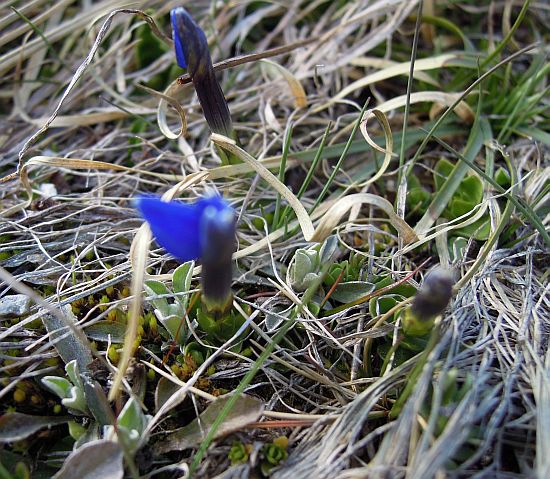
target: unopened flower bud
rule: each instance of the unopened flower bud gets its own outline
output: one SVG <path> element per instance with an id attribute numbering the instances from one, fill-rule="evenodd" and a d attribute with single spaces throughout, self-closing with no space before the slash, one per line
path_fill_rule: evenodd
<path id="1" fill-rule="evenodd" d="M 431 329 L 434 323 L 435 318 L 443 312 L 447 306 L 452 296 L 453 292 L 454 279 L 450 271 L 440 268 L 436 268 L 429 273 L 425 278 L 424 282 L 414 298 L 411 307 L 405 310 L 402 317 L 403 331 L 407 336 L 420 336 L 428 333 Z"/>

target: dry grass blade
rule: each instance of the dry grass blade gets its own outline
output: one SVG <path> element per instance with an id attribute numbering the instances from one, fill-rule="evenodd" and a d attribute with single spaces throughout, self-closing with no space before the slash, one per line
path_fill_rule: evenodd
<path id="1" fill-rule="evenodd" d="M 187 121 L 185 111 L 180 104 L 180 102 L 172 96 L 178 91 L 182 89 L 178 87 L 177 79 L 170 84 L 163 94 L 143 85 L 139 85 L 140 88 L 155 96 L 160 98 L 159 104 L 157 110 L 157 122 L 160 129 L 166 138 L 171 139 L 177 139 L 182 136 L 184 136 L 187 130 Z M 172 132 L 167 123 L 167 107 L 168 105 L 172 106 L 176 111 L 179 117 L 181 126 L 177 133 Z"/>
<path id="2" fill-rule="evenodd" d="M 108 400 L 113 401 L 118 397 L 120 388 L 128 367 L 131 358 L 132 358 L 134 350 L 142 304 L 142 294 L 151 237 L 151 233 L 147 225 L 143 225 L 138 231 L 134 242 L 130 254 L 133 259 L 134 268 L 132 277 L 131 290 L 132 297 L 124 341 L 123 351 L 117 366 L 117 371 L 109 391 Z"/>
<path id="3" fill-rule="evenodd" d="M 332 231 L 339 223 L 341 218 L 354 206 L 358 204 L 369 204 L 379 208 L 387 214 L 393 227 L 397 230 L 400 236 L 407 245 L 418 239 L 414 231 L 405 221 L 395 214 L 392 204 L 379 196 L 367 193 L 357 193 L 342 198 L 336 201 L 328 210 L 323 217 L 318 225 L 312 238 L 313 241 L 321 241 L 330 235 Z"/>
<path id="4" fill-rule="evenodd" d="M 434 103 L 449 106 L 453 105 L 463 94 L 461 93 L 448 93 L 433 91 L 425 91 L 423 92 L 415 92 L 410 95 L 410 104 L 422 103 L 425 102 Z M 376 108 L 381 111 L 386 113 L 405 106 L 407 102 L 407 96 L 403 95 L 391 99 L 380 104 Z M 470 124 L 474 121 L 475 115 L 470 106 L 464 101 L 460 101 L 454 108 L 454 112 L 466 123 Z M 438 109 L 434 114 L 442 111 Z"/>
<path id="5" fill-rule="evenodd" d="M 387 67 L 379 71 L 366 76 L 352 83 L 340 91 L 333 97 L 331 101 L 336 101 L 344 98 L 357 90 L 364 88 L 369 85 L 400 75 L 408 75 L 410 67 L 410 62 L 405 62 Z M 425 71 L 439 69 L 446 66 L 454 60 L 457 60 L 461 56 L 454 54 L 444 54 L 434 57 L 417 60 L 415 63 L 415 73 Z M 366 61 L 360 62 L 354 62 L 362 66 L 366 65 Z"/>
<path id="6" fill-rule="evenodd" d="M 533 392 L 537 407 L 538 414 L 537 415 L 537 462 L 536 473 L 538 479 L 542 479 L 550 476 L 550 459 L 546 452 L 550 446 L 550 352 L 547 351 L 544 361 L 537 357 L 536 353 L 532 356 L 536 365 L 535 379 Z"/>
<path id="7" fill-rule="evenodd" d="M 266 59 L 262 59 L 261 62 L 270 67 L 265 69 L 268 72 L 273 76 L 273 71 L 280 73 L 284 78 L 288 84 L 294 97 L 294 103 L 296 108 L 303 108 L 307 107 L 307 96 L 303 87 L 299 80 L 287 69 L 278 63 Z"/>
<path id="8" fill-rule="evenodd" d="M 310 241 L 314 234 L 314 229 L 310 218 L 307 212 L 299 200 L 282 182 L 257 160 L 241 148 L 236 145 L 235 141 L 221 135 L 216 134 L 212 134 L 211 138 L 214 143 L 236 156 L 248 164 L 275 190 L 280 193 L 282 197 L 286 199 L 296 214 L 299 223 L 306 241 Z"/>
<path id="9" fill-rule="evenodd" d="M 117 13 L 114 9 L 127 5 L 130 2 L 118 0 L 110 1 L 101 2 L 62 23 L 48 31 L 44 31 L 44 35 L 52 42 L 56 41 L 66 36 L 67 32 L 80 29 L 88 25 L 99 17 L 110 13 L 110 18 Z M 0 57 L 0 76 L 8 70 L 13 67 L 20 61 L 33 54 L 37 51 L 46 47 L 41 38 L 36 38 L 21 47 L 11 49 L 6 53 Z"/>
<path id="10" fill-rule="evenodd" d="M 40 136 L 51 126 L 66 99 L 74 88 L 79 80 L 93 60 L 96 53 L 99 47 L 110 27 L 113 19 L 117 14 L 123 12 L 123 10 L 115 10 L 110 12 L 107 18 L 104 22 L 86 58 L 79 66 L 65 90 L 52 114 L 41 128 L 25 142 L 19 154 L 18 173 L 23 165 L 23 159 L 26 152 L 35 141 Z M 117 6 L 118 2 L 103 2 L 92 10 L 87 12 L 88 15 L 93 14 L 92 18 Z M 0 60 L 0 74 L 6 68 L 8 68 L 13 65 L 6 59 L 3 56 Z M 30 49 L 30 45 L 34 42 L 41 42 L 41 39 L 36 39 L 27 44 L 27 54 Z M 57 30 L 48 35 L 51 41 L 56 37 Z M 11 52 L 5 56 L 11 55 L 17 51 L 17 49 L 9 51 Z M 60 34 L 64 35 L 66 31 L 60 30 Z M 87 17 L 87 22 L 91 19 Z"/>
<path id="11" fill-rule="evenodd" d="M 29 119 L 29 123 L 38 126 L 44 125 L 47 121 L 50 128 L 58 128 L 62 127 L 66 128 L 87 126 L 111 122 L 125 118 L 132 114 L 138 115 L 151 113 L 149 109 L 142 109 L 132 111 L 112 110 L 90 113 L 74 115 L 66 115 L 58 116 L 54 119 L 43 118 Z"/>
<path id="12" fill-rule="evenodd" d="M 360 130 L 368 144 L 376 150 L 384 153 L 384 159 L 382 164 L 377 172 L 373 177 L 357 186 L 363 188 L 377 181 L 386 171 L 390 164 L 393 154 L 393 137 L 387 117 L 383 112 L 377 109 L 373 109 L 366 112 L 360 124 Z M 367 127 L 367 123 L 370 117 L 375 116 L 382 126 L 384 132 L 385 142 L 385 148 L 379 147 L 372 139 L 368 133 Z"/>

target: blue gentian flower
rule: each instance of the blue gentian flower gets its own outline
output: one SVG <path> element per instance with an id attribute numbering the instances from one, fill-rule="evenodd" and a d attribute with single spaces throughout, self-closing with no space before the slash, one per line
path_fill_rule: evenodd
<path id="1" fill-rule="evenodd" d="M 231 283 L 232 279 L 232 256 L 236 249 L 235 232 L 236 219 L 234 210 L 220 195 L 212 195 L 200 199 L 192 204 L 184 204 L 177 202 L 165 202 L 156 197 L 144 196 L 136 198 L 135 205 L 141 215 L 148 223 L 158 244 L 175 257 L 183 262 L 200 259 L 202 264 L 201 277 L 202 301 L 207 310 L 217 314 L 225 312 L 231 307 L 232 301 Z"/>
<path id="2" fill-rule="evenodd" d="M 205 118 L 212 132 L 217 133 L 233 138 L 234 134 L 232 123 L 228 106 L 222 90 L 216 78 L 205 34 L 183 7 L 179 7 L 171 10 L 170 14 L 177 62 L 181 68 L 186 68 L 192 80 L 204 113 Z"/>
<path id="3" fill-rule="evenodd" d="M 149 196 L 138 197 L 134 202 L 141 215 L 149 224 L 156 241 L 168 252 L 182 262 L 199 259 L 210 262 L 215 261 L 221 257 L 229 259 L 235 250 L 235 216 L 233 208 L 219 194 L 201 198 L 193 204 L 185 204 L 173 201 L 166 202 L 157 197 Z"/>

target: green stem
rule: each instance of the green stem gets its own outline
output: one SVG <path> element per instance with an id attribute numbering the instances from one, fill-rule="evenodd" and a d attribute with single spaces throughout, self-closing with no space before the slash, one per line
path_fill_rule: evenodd
<path id="1" fill-rule="evenodd" d="M 307 189 L 311 181 L 316 170 L 318 164 L 325 149 L 326 142 L 332 123 L 331 125 L 330 121 L 326 128 L 320 144 L 313 159 L 313 161 L 309 169 L 305 179 L 296 196 L 299 200 L 301 198 Z M 288 216 L 292 209 L 288 206 L 286 206 L 281 216 L 281 220 L 277 227 L 281 227 L 284 220 L 288 224 Z M 285 230 L 285 236 L 287 234 Z"/>
<path id="2" fill-rule="evenodd" d="M 481 64 L 480 67 L 482 69 L 490 63 L 493 59 L 497 57 L 499 53 L 503 50 L 521 24 L 528 10 L 530 0 L 526 0 L 523 5 L 521 10 L 513 25 L 508 33 L 498 45 L 486 58 Z"/>
<path id="3" fill-rule="evenodd" d="M 288 320 L 275 335 L 270 343 L 268 344 L 234 391 L 233 395 L 228 400 L 212 425 L 194 457 L 189 469 L 188 479 L 192 476 L 213 440 L 216 432 L 238 400 L 245 389 L 251 382 L 263 364 L 289 330 L 294 326 L 296 318 L 301 311 L 304 305 L 308 304 L 324 279 L 328 270 L 332 263 L 332 261 L 323 266 L 322 273 L 312 286 L 307 289 L 300 304 L 294 310 L 292 315 Z"/>
<path id="4" fill-rule="evenodd" d="M 437 344 L 440 338 L 440 332 L 439 327 L 435 327 L 432 331 L 427 345 L 423 352 L 420 355 L 419 359 L 408 378 L 406 385 L 403 391 L 392 407 L 389 414 L 389 419 L 392 420 L 397 418 L 414 389 L 430 354 Z"/>

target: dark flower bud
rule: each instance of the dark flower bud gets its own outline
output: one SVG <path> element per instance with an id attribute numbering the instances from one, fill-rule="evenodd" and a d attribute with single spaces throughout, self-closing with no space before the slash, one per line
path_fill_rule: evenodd
<path id="1" fill-rule="evenodd" d="M 417 293 L 413 300 L 411 307 L 406 309 L 402 317 L 403 331 L 407 336 L 418 336 L 426 334 L 430 331 L 434 323 L 435 318 L 444 311 L 452 297 L 453 291 L 453 287 L 455 282 L 451 272 L 442 268 L 436 268 L 427 275 L 422 286 Z"/>
<path id="2" fill-rule="evenodd" d="M 221 134 L 231 138 L 234 137 L 233 127 L 228 106 L 222 90 L 216 78 L 205 34 L 183 7 L 179 7 L 171 10 L 171 18 L 177 63 L 181 68 L 187 68 L 198 96 L 206 120 L 212 132 Z"/>
<path id="3" fill-rule="evenodd" d="M 447 306 L 452 296 L 453 290 L 454 280 L 450 272 L 442 268 L 436 268 L 427 275 L 422 286 L 414 298 L 411 309 L 413 313 L 420 318 L 432 318 L 442 313 Z"/>
<path id="4" fill-rule="evenodd" d="M 236 249 L 235 232 L 235 223 L 236 219 L 233 211 L 230 207 L 219 211 L 213 207 L 209 207 L 204 210 L 201 220 L 201 233 L 205 246 L 201 260 L 202 266 L 201 283 L 203 295 L 203 302 L 209 310 L 223 310 L 231 306 L 232 296 L 231 288 L 232 274 L 232 256 Z"/>

